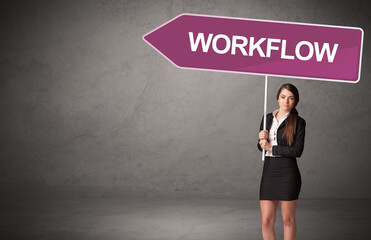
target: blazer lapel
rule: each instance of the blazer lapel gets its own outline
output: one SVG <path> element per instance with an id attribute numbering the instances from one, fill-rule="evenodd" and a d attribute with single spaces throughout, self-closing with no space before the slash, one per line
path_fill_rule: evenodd
<path id="1" fill-rule="evenodd" d="M 279 129 L 283 128 L 286 124 L 287 120 L 287 117 L 280 125 L 278 129 Z"/>
<path id="2" fill-rule="evenodd" d="M 273 113 L 267 116 L 266 129 L 270 129 L 272 125 L 273 121 Z M 278 129 L 278 130 L 282 128 L 286 125 L 287 119 L 287 117 L 280 125 Z"/>
<path id="3" fill-rule="evenodd" d="M 271 115 L 268 115 L 266 125 L 266 129 L 268 129 L 268 132 L 271 127 L 273 122 L 273 114 L 269 114 Z"/>

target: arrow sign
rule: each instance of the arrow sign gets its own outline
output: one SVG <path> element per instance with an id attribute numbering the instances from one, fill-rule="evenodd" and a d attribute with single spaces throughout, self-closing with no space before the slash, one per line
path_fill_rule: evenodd
<path id="1" fill-rule="evenodd" d="M 157 28 L 142 37 L 145 41 L 178 67 L 182 68 L 265 75 L 315 79 L 320 80 L 356 83 L 360 78 L 363 32 L 360 28 L 298 23 L 237 18 L 191 14 L 181 14 Z"/>

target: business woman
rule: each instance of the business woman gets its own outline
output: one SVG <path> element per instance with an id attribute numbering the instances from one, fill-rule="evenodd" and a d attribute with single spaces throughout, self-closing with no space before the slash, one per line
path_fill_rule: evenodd
<path id="1" fill-rule="evenodd" d="M 301 187 L 301 175 L 298 167 L 296 158 L 301 156 L 304 148 L 305 129 L 306 123 L 304 119 L 299 116 L 296 107 L 299 101 L 299 92 L 295 86 L 287 83 L 282 85 L 278 91 L 277 100 L 280 108 L 266 115 L 266 130 L 263 130 L 263 118 L 260 127 L 258 146 L 259 151 L 266 150 L 263 171 L 260 186 L 260 204 L 262 216 L 262 233 L 264 240 L 275 240 L 276 238 L 274 227 L 276 215 L 276 211 L 279 201 L 281 201 L 281 207 L 284 226 L 284 240 L 291 240 L 296 238 L 296 227 L 295 214 L 299 195 Z"/>

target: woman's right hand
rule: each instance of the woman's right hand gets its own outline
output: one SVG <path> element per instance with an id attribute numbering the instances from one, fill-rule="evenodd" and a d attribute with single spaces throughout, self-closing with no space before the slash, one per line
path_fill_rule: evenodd
<path id="1" fill-rule="evenodd" d="M 268 138 L 268 130 L 263 130 L 259 132 L 259 138 L 260 140 L 264 139 L 267 140 Z"/>

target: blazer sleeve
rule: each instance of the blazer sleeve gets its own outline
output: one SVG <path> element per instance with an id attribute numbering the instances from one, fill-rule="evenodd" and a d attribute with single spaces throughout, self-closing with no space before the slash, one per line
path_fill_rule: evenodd
<path id="1" fill-rule="evenodd" d="M 287 146 L 283 146 L 277 145 L 272 146 L 272 151 L 273 155 L 279 155 L 285 157 L 299 157 L 301 156 L 304 149 L 305 130 L 306 124 L 305 120 L 303 118 L 299 123 L 297 127 L 297 131 L 294 143 L 291 147 Z"/>
<path id="2" fill-rule="evenodd" d="M 263 130 L 264 116 L 265 115 L 263 115 L 260 126 L 260 130 L 259 133 L 262 129 Z M 257 145 L 258 149 L 262 152 L 262 149 L 259 143 L 260 139 L 258 137 L 258 141 Z"/>

